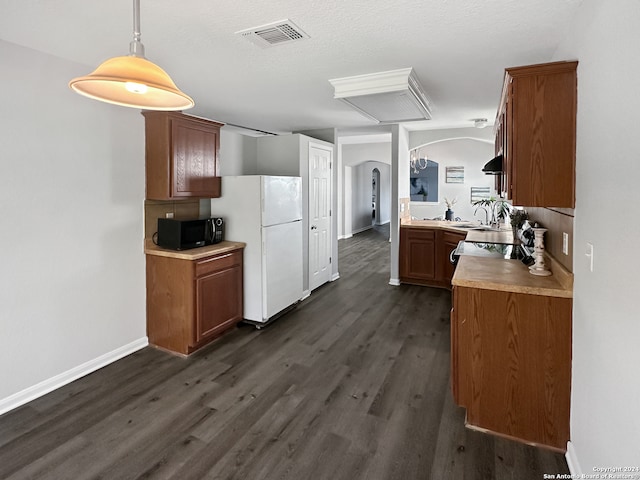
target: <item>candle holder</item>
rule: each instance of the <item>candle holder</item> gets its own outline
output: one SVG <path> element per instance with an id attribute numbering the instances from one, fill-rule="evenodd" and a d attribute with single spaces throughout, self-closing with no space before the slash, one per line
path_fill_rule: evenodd
<path id="1" fill-rule="evenodd" d="M 534 234 L 534 255 L 535 261 L 534 265 L 530 266 L 529 270 L 531 274 L 539 276 L 548 276 L 552 275 L 552 272 L 546 268 L 544 257 L 544 233 L 548 230 L 545 228 L 535 227 L 533 228 Z"/>

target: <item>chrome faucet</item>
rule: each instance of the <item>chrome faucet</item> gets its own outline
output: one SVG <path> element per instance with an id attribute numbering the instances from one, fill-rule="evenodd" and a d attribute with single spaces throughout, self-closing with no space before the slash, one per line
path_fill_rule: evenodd
<path id="1" fill-rule="evenodd" d="M 474 217 L 479 209 L 480 209 L 484 210 L 485 214 L 485 223 L 483 224 L 487 225 L 489 224 L 488 213 L 488 209 L 482 206 L 477 206 L 475 210 L 474 211 Z M 481 223 L 482 225 L 482 221 L 480 221 Z"/>

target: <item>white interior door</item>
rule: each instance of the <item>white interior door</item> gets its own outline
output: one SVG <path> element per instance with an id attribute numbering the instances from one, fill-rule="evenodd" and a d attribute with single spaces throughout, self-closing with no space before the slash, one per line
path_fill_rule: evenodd
<path id="1" fill-rule="evenodd" d="M 331 184 L 332 150 L 311 145 L 309 149 L 309 287 L 311 291 L 329 281 L 331 277 Z"/>

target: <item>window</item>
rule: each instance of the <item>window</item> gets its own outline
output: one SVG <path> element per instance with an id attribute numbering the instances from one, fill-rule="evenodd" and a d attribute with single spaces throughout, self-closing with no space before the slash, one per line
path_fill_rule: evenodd
<path id="1" fill-rule="evenodd" d="M 437 162 L 423 158 L 418 160 L 410 166 L 410 201 L 433 202 L 438 202 L 438 174 L 439 166 Z"/>

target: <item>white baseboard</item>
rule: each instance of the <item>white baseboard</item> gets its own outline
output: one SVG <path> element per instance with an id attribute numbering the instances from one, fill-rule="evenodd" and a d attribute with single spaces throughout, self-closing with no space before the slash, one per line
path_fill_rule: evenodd
<path id="1" fill-rule="evenodd" d="M 352 238 L 353 235 L 351 234 L 346 234 L 348 235 L 344 235 L 343 234 L 342 239 L 347 239 Z"/>
<path id="2" fill-rule="evenodd" d="M 309 297 L 311 293 L 310 290 L 305 290 L 304 289 L 303 294 L 300 300 L 302 301 Z"/>
<path id="3" fill-rule="evenodd" d="M 400 286 L 400 280 L 396 278 L 390 278 L 389 283 L 389 285 L 396 286 Z"/>
<path id="4" fill-rule="evenodd" d="M 582 478 L 583 474 L 582 470 L 579 464 L 576 452 L 572 442 L 568 441 L 567 444 L 567 450 L 565 456 L 568 466 L 572 478 Z"/>
<path id="5" fill-rule="evenodd" d="M 16 408 L 74 381 L 145 347 L 149 344 L 146 336 L 71 369 L 23 390 L 3 399 L 0 399 L 0 415 Z"/>
<path id="6" fill-rule="evenodd" d="M 340 276 L 338 272 L 334 273 L 333 273 L 330 280 L 332 282 L 340 278 Z"/>
<path id="7" fill-rule="evenodd" d="M 352 231 L 352 234 L 357 234 L 368 230 L 373 228 L 372 224 L 367 226 L 363 227 Z"/>

